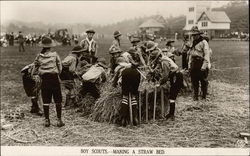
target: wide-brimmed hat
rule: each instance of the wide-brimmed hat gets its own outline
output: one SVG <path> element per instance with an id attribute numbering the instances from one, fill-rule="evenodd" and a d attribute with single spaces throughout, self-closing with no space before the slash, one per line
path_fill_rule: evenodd
<path id="1" fill-rule="evenodd" d="M 151 41 L 155 40 L 155 36 L 152 34 L 147 34 L 147 36 L 146 37 L 151 40 L 153 40 Z"/>
<path id="2" fill-rule="evenodd" d="M 152 51 L 151 51 L 149 55 L 155 59 L 159 57 L 162 53 L 158 50 L 154 50 Z"/>
<path id="3" fill-rule="evenodd" d="M 117 37 L 123 35 L 119 32 L 121 31 L 115 31 L 114 33 L 114 37 Z"/>
<path id="4" fill-rule="evenodd" d="M 99 65 L 103 67 L 104 68 L 108 68 L 108 66 L 106 64 L 106 59 L 104 58 L 98 58 L 97 62 L 98 64 Z"/>
<path id="5" fill-rule="evenodd" d="M 83 52 L 83 48 L 80 46 L 76 46 L 70 51 L 73 53 L 79 53 Z"/>
<path id="6" fill-rule="evenodd" d="M 54 42 L 51 38 L 47 37 L 43 37 L 41 42 L 39 44 L 40 47 L 48 48 L 51 47 L 55 47 L 56 45 L 55 40 Z"/>
<path id="7" fill-rule="evenodd" d="M 88 29 L 87 28 L 86 33 L 91 33 L 95 34 L 95 31 L 92 29 Z"/>
<path id="8" fill-rule="evenodd" d="M 117 65 L 118 64 L 122 63 L 126 63 L 127 62 L 125 58 L 123 57 L 118 57 L 116 60 Z"/>
<path id="9" fill-rule="evenodd" d="M 191 29 L 190 33 L 192 34 L 190 35 L 199 35 L 204 33 L 200 31 L 197 26 L 193 26 Z"/>
<path id="10" fill-rule="evenodd" d="M 140 39 L 137 37 L 132 37 L 130 41 L 132 43 L 136 43 L 140 42 Z"/>
<path id="11" fill-rule="evenodd" d="M 137 53 L 136 52 L 137 50 L 133 47 L 130 47 L 127 52 L 131 54 Z"/>
<path id="12" fill-rule="evenodd" d="M 167 40 L 166 46 L 170 46 L 171 44 L 172 43 L 176 42 L 173 40 L 169 40 L 168 42 Z"/>
<path id="13" fill-rule="evenodd" d="M 150 51 L 154 50 L 158 45 L 159 44 L 152 41 L 148 41 L 146 44 L 146 50 L 147 52 Z"/>

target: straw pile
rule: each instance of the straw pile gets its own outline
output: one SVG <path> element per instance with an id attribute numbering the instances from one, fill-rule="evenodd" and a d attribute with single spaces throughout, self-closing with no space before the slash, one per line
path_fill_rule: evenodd
<path id="1" fill-rule="evenodd" d="M 122 98 L 121 91 L 121 89 L 119 88 L 114 88 L 109 84 L 111 83 L 105 83 L 101 88 L 101 97 L 97 100 L 93 106 L 91 116 L 90 114 L 90 119 L 91 119 L 95 121 L 102 122 L 115 123 L 116 121 L 119 117 L 118 111 L 119 111 Z"/>
<path id="2" fill-rule="evenodd" d="M 96 101 L 91 110 L 92 112 L 89 116 L 91 120 L 101 122 L 115 123 L 119 122 L 120 117 L 119 115 L 119 111 L 121 104 L 122 97 L 121 92 L 121 88 L 113 88 L 109 83 L 105 83 L 101 88 L 101 97 Z M 154 92 L 154 84 L 150 82 L 142 82 L 139 88 L 139 90 L 141 93 L 141 105 L 142 119 L 145 118 L 145 114 L 146 110 L 145 111 L 146 105 L 146 89 L 148 92 L 148 110 L 149 118 L 150 120 L 153 116 L 153 112 Z M 161 112 L 160 97 L 161 93 L 160 91 L 160 87 L 157 87 L 157 100 L 156 115 L 156 119 L 160 118 Z M 165 97 L 165 101 L 167 101 L 166 96 Z M 167 92 L 168 91 L 165 91 L 165 96 Z M 167 111 L 167 108 L 165 108 L 165 111 Z M 164 105 L 167 106 L 167 104 Z"/>

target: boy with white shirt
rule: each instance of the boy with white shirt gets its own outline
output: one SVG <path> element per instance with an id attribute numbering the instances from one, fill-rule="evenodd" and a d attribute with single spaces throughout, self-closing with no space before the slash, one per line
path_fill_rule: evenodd
<path id="1" fill-rule="evenodd" d="M 87 52 L 88 53 L 90 57 L 90 62 L 88 63 L 94 64 L 95 64 L 95 63 L 97 59 L 96 54 L 97 56 L 97 44 L 95 40 L 94 41 L 93 37 L 95 33 L 96 32 L 92 29 L 89 29 L 85 32 L 87 33 L 87 37 L 80 42 L 80 46 L 83 48 L 83 52 Z"/>

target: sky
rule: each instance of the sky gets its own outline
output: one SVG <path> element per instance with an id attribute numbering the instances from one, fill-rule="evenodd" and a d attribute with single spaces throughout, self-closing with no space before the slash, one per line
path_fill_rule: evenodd
<path id="1" fill-rule="evenodd" d="M 171 16 L 185 15 L 187 8 L 191 1 L 126 1 L 0 1 L 1 11 L 1 25 L 11 20 L 17 20 L 27 22 L 33 22 L 56 23 L 88 23 L 102 25 L 110 24 L 121 21 L 125 19 L 129 19 L 137 17 L 154 15 L 157 14 L 163 15 L 165 17 Z M 212 7 L 218 7 L 224 5 L 228 3 L 228 1 L 212 1 Z"/>

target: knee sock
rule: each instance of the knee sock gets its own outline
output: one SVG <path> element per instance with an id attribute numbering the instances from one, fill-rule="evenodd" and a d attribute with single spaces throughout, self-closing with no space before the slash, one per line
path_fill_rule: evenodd
<path id="1" fill-rule="evenodd" d="M 62 110 L 62 106 L 61 103 L 56 103 L 56 107 L 57 117 L 59 119 L 61 119 Z"/>
<path id="2" fill-rule="evenodd" d="M 45 117 L 45 119 L 49 119 L 49 104 L 43 104 L 44 113 Z"/>
<path id="3" fill-rule="evenodd" d="M 170 110 L 169 114 L 174 116 L 175 110 L 175 100 L 170 100 Z"/>

